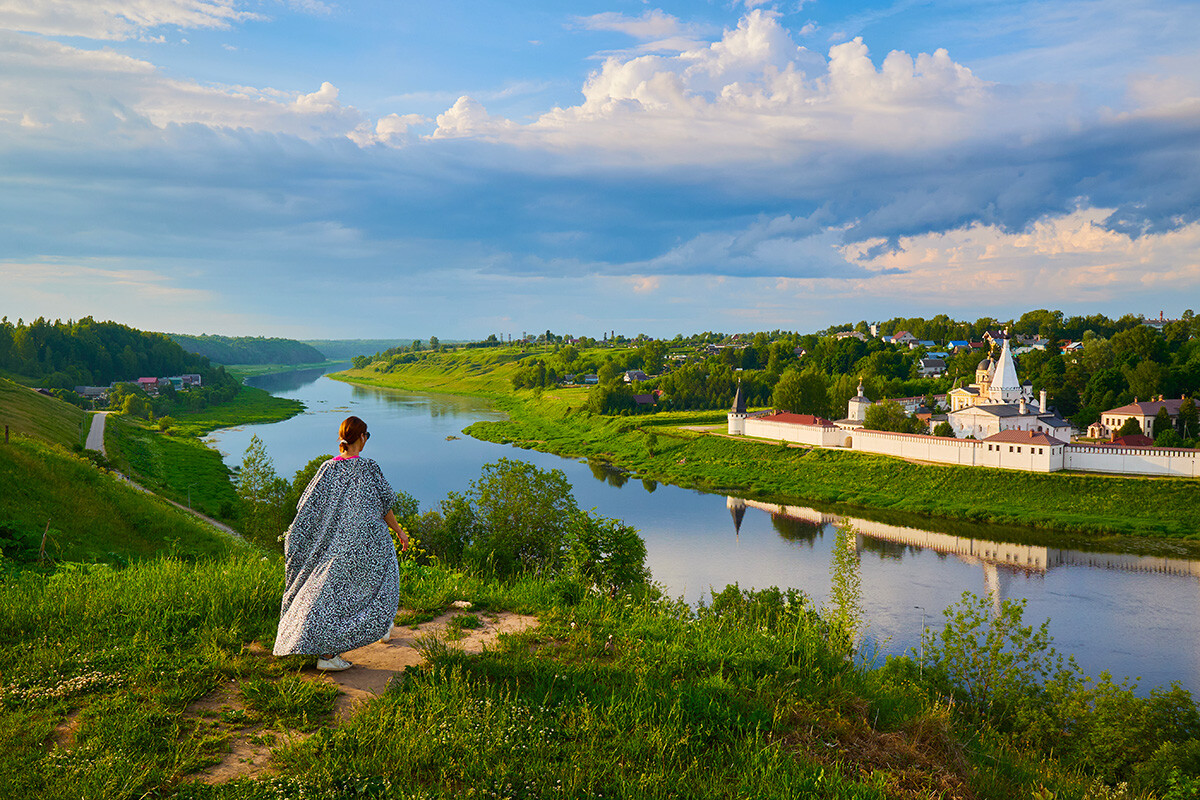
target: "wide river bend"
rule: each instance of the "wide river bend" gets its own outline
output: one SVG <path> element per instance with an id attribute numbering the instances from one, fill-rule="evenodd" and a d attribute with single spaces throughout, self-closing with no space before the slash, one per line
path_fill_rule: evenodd
<path id="1" fill-rule="evenodd" d="M 966 591 L 1027 601 L 1025 623 L 1039 624 L 1048 617 L 1057 650 L 1074 656 L 1090 676 L 1106 669 L 1116 677 L 1139 678 L 1139 693 L 1177 681 L 1195 694 L 1200 687 L 1200 562 L 1171 552 L 1143 555 L 1097 552 L 1084 540 L 1076 541 L 1027 531 L 853 512 L 843 514 L 803 507 L 747 501 L 638 480 L 587 462 L 478 441 L 460 433 L 474 421 L 504 418 L 480 399 L 419 394 L 350 385 L 323 377 L 322 369 L 259 377 L 250 382 L 280 396 L 302 400 L 308 410 L 285 422 L 215 431 L 210 438 L 230 466 L 239 465 L 252 434 L 262 438 L 280 474 L 289 477 L 316 455 L 336 452 L 336 431 L 341 419 L 353 413 L 367 421 L 373 436 L 364 454 L 377 460 L 392 484 L 418 498 L 423 510 L 436 509 L 448 491 L 464 491 L 485 464 L 507 456 L 566 473 L 580 507 L 625 520 L 643 533 L 653 576 L 669 595 L 694 603 L 735 581 L 743 588 L 776 586 L 800 589 L 821 605 L 828 600 L 837 521 L 846 520 L 855 526 L 866 635 L 878 653 L 903 653 L 917 646 L 922 623 L 938 630 L 944 610 Z"/>

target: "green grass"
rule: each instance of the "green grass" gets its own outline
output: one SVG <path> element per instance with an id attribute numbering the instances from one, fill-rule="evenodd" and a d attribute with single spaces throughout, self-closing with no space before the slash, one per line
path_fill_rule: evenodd
<path id="1" fill-rule="evenodd" d="M 149 489 L 207 514 L 230 521 L 236 518 L 240 501 L 229 478 L 229 471 L 218 452 L 188 435 L 166 435 L 141 420 L 124 416 L 110 415 L 106 426 L 106 446 L 110 459 L 118 469 Z"/>
<path id="2" fill-rule="evenodd" d="M 237 394 L 231 401 L 192 413 L 172 413 L 175 423 L 173 427 L 183 434 L 199 437 L 217 429 L 247 424 L 262 424 L 286 420 L 302 412 L 305 406 L 300 401 L 272 396 L 263 389 L 242 385 Z"/>
<path id="3" fill-rule="evenodd" d="M 800 596 L 768 592 L 697 612 L 671 601 L 590 595 L 575 605 L 563 605 L 553 583 L 527 576 L 508 584 L 407 561 L 401 578 L 403 601 L 422 608 L 464 598 L 487 608 L 538 611 L 542 627 L 501 641 L 498 647 L 473 658 L 445 645 L 429 645 L 430 667 L 410 669 L 387 693 L 365 704 L 344 724 L 331 722 L 332 695 L 300 658 L 272 659 L 250 643 L 271 648 L 282 583 L 279 561 L 236 558 L 193 565 L 169 558 L 120 569 L 74 569 L 51 575 L 19 572 L 0 584 L 0 708 L 0 796 L 54 798 L 476 797 L 737 798 L 1031 797 L 1082 798 L 1089 782 L 1045 759 L 1022 755 L 982 736 L 935 694 L 893 670 L 876 671 L 853 665 L 830 640 L 827 625 Z M 234 734 L 246 735 L 253 725 L 259 741 L 274 742 L 276 776 L 212 787 L 196 782 L 195 772 L 221 758 Z M 189 705 L 219 689 L 245 707 L 203 715 L 188 712 Z M 312 737 L 293 740 L 286 732 L 316 729 Z"/>
<path id="4" fill-rule="evenodd" d="M 344 360 L 329 360 L 322 362 L 307 364 L 245 364 L 223 365 L 227 371 L 236 378 L 241 380 L 247 377 L 253 377 L 309 369 L 324 367 L 340 363 L 348 362 Z"/>
<path id="5" fill-rule="evenodd" d="M 92 415 L 70 404 L 38 393 L 22 385 L 4 378 L 0 378 L 0 427 L 9 426 L 11 435 L 20 434 L 37 437 L 67 447 L 83 443 L 91 424 Z"/>
<path id="6" fill-rule="evenodd" d="M 246 546 L 155 497 L 139 492 L 86 460 L 56 446 L 33 438 L 17 437 L 0 450 L 0 520 L 10 520 L 39 534 L 50 524 L 46 553 L 57 560 L 118 562 L 170 552 L 186 558 L 216 557 L 241 550 Z"/>
<path id="7" fill-rule="evenodd" d="M 572 456 L 584 456 L 612 462 L 642 477 L 715 492 L 755 497 L 786 498 L 853 508 L 903 512 L 977 523 L 1027 526 L 1065 532 L 1200 539 L 1200 481 L 1088 475 L 1069 473 L 1036 474 L 994 469 L 921 464 L 848 451 L 785 447 L 772 443 L 697 433 L 672 426 L 671 414 L 613 419 L 579 412 L 554 418 L 526 404 L 509 408 L 509 421 L 476 423 L 465 431 L 478 438 Z M 655 431 L 653 449 L 647 432 Z"/>

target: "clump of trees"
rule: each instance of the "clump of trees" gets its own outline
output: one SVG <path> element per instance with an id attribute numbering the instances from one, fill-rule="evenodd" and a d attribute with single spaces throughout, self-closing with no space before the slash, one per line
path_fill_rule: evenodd
<path id="1" fill-rule="evenodd" d="M 564 473 L 558 469 L 542 470 L 526 462 L 503 458 L 482 468 L 480 476 L 465 493 L 451 493 L 440 503 L 440 509 L 421 512 L 417 500 L 400 491 L 393 509 L 397 519 L 413 537 L 413 546 L 404 557 L 428 562 L 433 560 L 505 578 L 529 572 L 562 578 L 577 587 L 593 587 L 609 593 L 647 584 L 650 576 L 645 566 L 646 548 L 637 530 L 620 521 L 580 510 Z M 242 504 L 241 525 L 244 535 L 261 546 L 280 550 L 283 535 L 294 519 L 300 498 L 321 465 L 332 456 L 320 455 L 298 470 L 290 481 L 278 475 L 261 439 L 253 435 L 234 482 Z"/>

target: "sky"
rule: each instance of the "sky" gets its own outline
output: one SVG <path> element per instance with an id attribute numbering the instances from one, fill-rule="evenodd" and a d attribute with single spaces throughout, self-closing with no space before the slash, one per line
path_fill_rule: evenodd
<path id="1" fill-rule="evenodd" d="M 1012 318 L 1029 309 L 1173 317 L 1200 304 L 1200 5 L 1192 0 L 970 0 L 665 2 L 304 0 L 0 0 L 0 314 L 15 319 L 96 317 L 158 331 L 308 338 L 429 337 L 460 339 L 538 331 L 587 336 L 821 329 L 839 322 L 948 314 L 957 319 Z"/>

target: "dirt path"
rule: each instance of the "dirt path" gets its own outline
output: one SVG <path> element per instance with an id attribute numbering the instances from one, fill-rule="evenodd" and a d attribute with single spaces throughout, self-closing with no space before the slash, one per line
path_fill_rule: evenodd
<path id="1" fill-rule="evenodd" d="M 389 643 L 377 642 L 343 654 L 355 666 L 342 672 L 320 672 L 310 667 L 301 673 L 306 678 L 335 685 L 341 691 L 334 713 L 333 726 L 345 722 L 361 704 L 383 693 L 392 679 L 403 673 L 406 667 L 424 665 L 423 647 L 424 643 L 439 641 L 469 653 L 478 653 L 496 644 L 500 635 L 519 632 L 537 625 L 537 617 L 506 612 L 476 612 L 472 615 L 481 623 L 480 627 L 463 630 L 461 639 L 448 638 L 453 617 L 472 613 L 468 608 L 456 608 L 430 621 L 414 626 L 395 626 Z M 229 750 L 220 762 L 189 777 L 211 784 L 222 784 L 240 778 L 252 778 L 272 773 L 271 749 L 302 740 L 309 735 L 293 731 L 266 730 L 260 723 L 241 726 L 228 726 L 221 731 L 229 736 Z M 214 719 L 235 719 L 249 711 L 234 680 L 191 705 L 184 715 L 189 724 L 219 725 Z M 256 645 L 250 650 L 265 659 L 272 656 Z"/>

